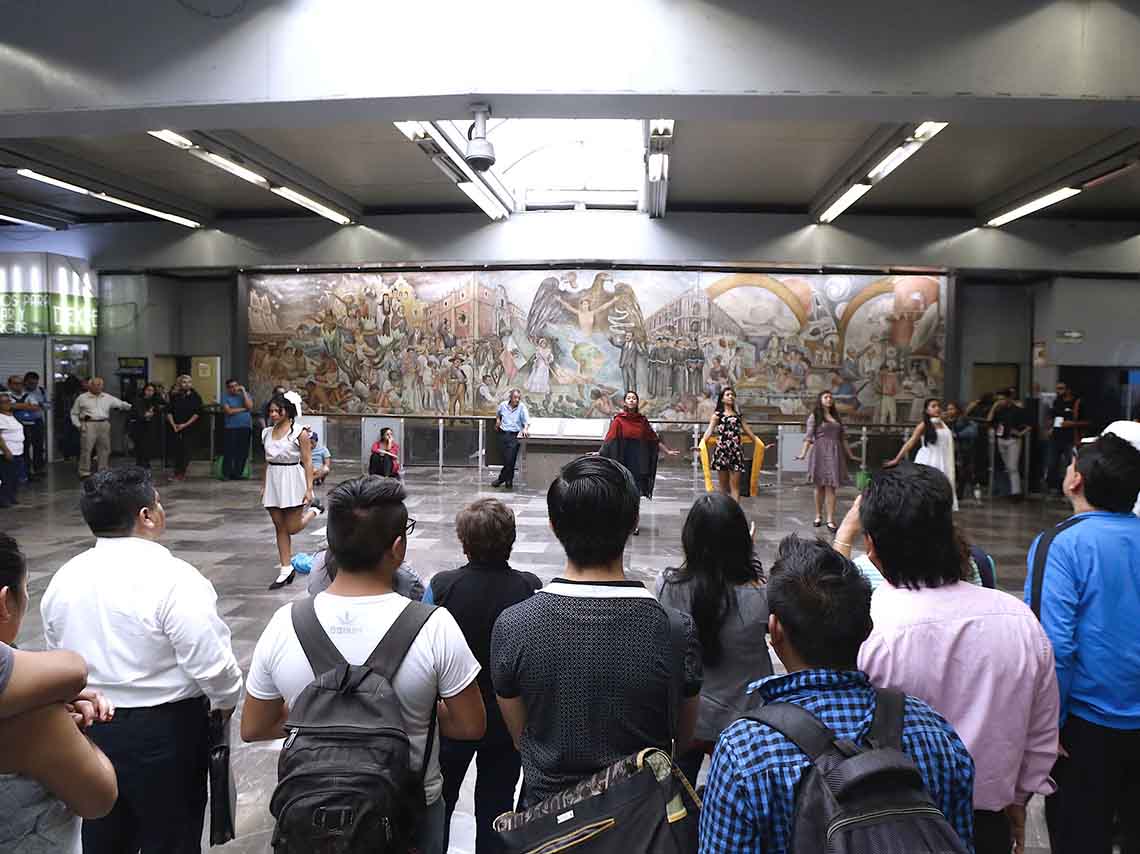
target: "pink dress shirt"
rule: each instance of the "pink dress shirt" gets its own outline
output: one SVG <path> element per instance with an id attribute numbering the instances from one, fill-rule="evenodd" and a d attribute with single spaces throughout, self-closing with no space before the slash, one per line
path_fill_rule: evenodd
<path id="1" fill-rule="evenodd" d="M 1033 793 L 1050 794 L 1055 788 L 1049 776 L 1057 755 L 1059 700 L 1052 647 L 1041 626 L 1025 603 L 1008 594 L 962 582 L 943 587 L 911 590 L 882 584 L 872 597 L 871 611 L 874 629 L 860 650 L 858 664 L 876 686 L 898 689 L 927 702 L 953 725 L 974 758 L 976 769 L 974 809 L 997 811 L 1012 803 L 1024 804 Z"/>

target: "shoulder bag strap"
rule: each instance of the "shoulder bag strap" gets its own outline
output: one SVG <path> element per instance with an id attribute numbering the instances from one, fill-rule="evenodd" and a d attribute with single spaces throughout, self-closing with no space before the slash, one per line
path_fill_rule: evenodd
<path id="1" fill-rule="evenodd" d="M 1040 620 L 1041 602 L 1047 554 L 1053 540 L 1063 531 L 1082 521 L 1084 517 L 1071 517 L 1050 530 L 1043 533 L 1037 543 L 1032 570 L 1031 591 L 1031 608 L 1035 616 Z"/>
<path id="2" fill-rule="evenodd" d="M 793 703 L 781 702 L 764 705 L 743 717 L 768 725 L 789 739 L 815 763 L 831 748 L 835 740 L 835 733 L 826 726 L 812 713 Z"/>
<path id="3" fill-rule="evenodd" d="M 875 748 L 894 748 L 902 751 L 902 734 L 905 705 L 905 695 L 897 691 L 876 688 L 876 706 L 868 738 Z"/>
<path id="4" fill-rule="evenodd" d="M 316 678 L 325 673 L 348 664 L 320 624 L 315 612 L 314 597 L 309 596 L 294 602 L 291 608 L 291 620 L 298 639 Z"/>

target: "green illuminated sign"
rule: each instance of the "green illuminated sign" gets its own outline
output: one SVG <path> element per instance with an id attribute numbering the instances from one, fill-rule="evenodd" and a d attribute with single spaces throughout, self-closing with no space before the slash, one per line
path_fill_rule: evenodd
<path id="1" fill-rule="evenodd" d="M 55 334 L 78 335 L 95 335 L 97 331 L 97 299 L 72 294 L 12 292 L 0 292 L 0 334 L 40 335 Z"/>

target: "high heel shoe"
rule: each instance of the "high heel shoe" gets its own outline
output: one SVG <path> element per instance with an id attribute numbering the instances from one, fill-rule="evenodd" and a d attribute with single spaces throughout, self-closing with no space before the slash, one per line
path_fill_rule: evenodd
<path id="1" fill-rule="evenodd" d="M 271 591 L 279 589 L 284 586 L 292 584 L 297 572 L 290 566 L 287 573 L 284 572 L 280 573 L 276 580 L 269 585 L 268 589 Z M 282 570 L 286 569 L 284 566 Z"/>
<path id="2" fill-rule="evenodd" d="M 822 523 L 822 519 L 817 517 L 814 521 L 813 523 L 813 527 L 817 528 L 822 526 L 823 522 Z"/>
<path id="3" fill-rule="evenodd" d="M 827 528 L 833 535 L 837 533 L 838 529 L 836 525 L 832 522 L 828 522 L 826 526 Z"/>

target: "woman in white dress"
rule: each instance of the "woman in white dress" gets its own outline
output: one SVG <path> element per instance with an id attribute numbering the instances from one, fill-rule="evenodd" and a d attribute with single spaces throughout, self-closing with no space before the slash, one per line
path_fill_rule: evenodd
<path id="1" fill-rule="evenodd" d="M 274 524 L 279 561 L 279 574 L 269 589 L 274 590 L 293 582 L 295 575 L 291 562 L 291 536 L 298 533 L 324 511 L 320 502 L 314 499 L 311 457 L 312 447 L 310 430 L 295 423 L 298 413 L 297 404 L 289 397 L 298 397 L 294 392 L 272 397 L 267 409 L 270 426 L 263 431 L 262 438 L 266 459 L 265 477 L 261 501 L 268 511 Z"/>
<path id="2" fill-rule="evenodd" d="M 954 511 L 958 510 L 957 492 L 955 483 L 954 440 L 952 431 L 945 425 L 941 418 L 941 402 L 936 398 L 928 398 L 924 401 L 922 421 L 917 424 L 912 433 L 898 453 L 893 459 L 886 463 L 884 467 L 891 467 L 896 465 L 908 456 L 915 446 L 921 444 L 915 459 L 916 464 L 928 465 L 939 470 L 948 478 L 954 493 Z"/>

